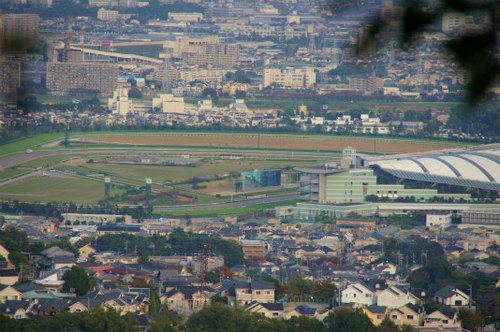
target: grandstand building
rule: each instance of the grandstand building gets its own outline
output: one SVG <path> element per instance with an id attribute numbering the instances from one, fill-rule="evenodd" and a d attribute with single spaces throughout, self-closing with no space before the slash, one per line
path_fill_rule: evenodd
<path id="1" fill-rule="evenodd" d="M 303 218 L 324 215 L 340 217 L 355 213 L 362 216 L 375 215 L 388 215 L 392 213 L 407 213 L 411 211 L 426 213 L 462 213 L 463 223 L 478 224 L 500 224 L 500 212 L 490 211 L 491 204 L 483 204 L 488 211 L 483 212 L 473 211 L 474 205 L 470 203 L 472 195 L 453 192 L 453 188 L 460 186 L 477 190 L 484 190 L 500 192 L 500 144 L 463 149 L 457 149 L 388 156 L 372 156 L 356 155 L 352 148 L 345 148 L 340 164 L 330 163 L 315 167 L 300 167 L 296 168 L 300 175 L 301 196 L 310 202 L 299 203 L 292 207 L 282 207 L 277 209 L 277 215 L 292 215 Z M 421 182 L 421 188 L 408 188 L 401 184 L 401 180 L 411 180 Z M 391 184 L 379 183 L 377 174 L 388 175 L 396 181 Z M 437 184 L 448 185 L 450 193 L 443 193 L 433 188 Z M 429 186 L 424 183 L 433 183 L 432 188 L 424 188 Z"/>
<path id="2" fill-rule="evenodd" d="M 500 143 L 495 145 L 483 146 L 466 149 L 447 150 L 416 154 L 409 154 L 376 158 L 364 158 L 363 165 L 378 169 L 397 178 L 436 183 L 460 186 L 477 189 L 500 191 Z"/>

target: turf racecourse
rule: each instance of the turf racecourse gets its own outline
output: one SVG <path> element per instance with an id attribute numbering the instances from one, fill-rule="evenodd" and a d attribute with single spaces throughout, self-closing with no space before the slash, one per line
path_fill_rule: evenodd
<path id="1" fill-rule="evenodd" d="M 205 131 L 195 132 L 159 131 L 100 131 L 96 132 L 81 132 L 71 133 L 70 138 L 76 142 L 68 147 L 57 146 L 57 142 L 64 140 L 64 133 L 44 134 L 5 144 L 0 146 L 0 157 L 23 152 L 27 150 L 83 149 L 96 148 L 158 148 L 167 147 L 217 149 L 268 150 L 281 151 L 338 152 L 349 144 L 361 152 L 372 153 L 392 153 L 415 152 L 448 148 L 467 145 L 466 143 L 453 141 L 439 140 L 428 140 L 413 138 L 392 138 L 381 136 L 357 136 L 294 134 L 278 134 L 269 133 L 261 134 L 244 132 L 240 133 L 222 132 L 211 133 Z"/>

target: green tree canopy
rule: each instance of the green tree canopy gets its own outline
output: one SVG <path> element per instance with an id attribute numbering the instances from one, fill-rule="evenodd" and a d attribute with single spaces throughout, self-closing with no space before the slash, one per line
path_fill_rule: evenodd
<path id="1" fill-rule="evenodd" d="M 69 292 L 73 287 L 77 295 L 81 296 L 87 293 L 90 289 L 91 284 L 90 279 L 88 275 L 84 269 L 78 266 L 74 265 L 72 268 L 66 271 L 63 276 L 63 279 L 65 282 L 63 286 L 63 292 Z"/>
<path id="2" fill-rule="evenodd" d="M 328 331 L 335 332 L 360 332 L 358 331 L 369 332 L 376 331 L 376 328 L 370 320 L 367 315 L 362 312 L 361 309 L 352 310 L 351 308 L 346 307 L 342 307 L 335 310 L 331 313 L 325 318 L 324 322 L 328 328 Z"/>
<path id="3" fill-rule="evenodd" d="M 297 277 L 290 278 L 288 282 L 288 286 L 289 286 L 291 292 L 295 295 L 311 295 L 315 286 L 314 282 L 301 276 L 295 276 Z"/>

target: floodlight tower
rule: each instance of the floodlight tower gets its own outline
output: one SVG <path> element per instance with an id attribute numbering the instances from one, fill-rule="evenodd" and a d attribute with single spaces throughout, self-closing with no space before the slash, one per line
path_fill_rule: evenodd
<path id="1" fill-rule="evenodd" d="M 208 248 L 206 244 L 205 244 L 200 252 L 199 260 L 200 268 L 200 289 L 202 292 L 205 285 L 206 277 L 206 276 L 208 272 L 208 260 L 210 253 Z"/>
<path id="2" fill-rule="evenodd" d="M 110 198 L 111 185 L 111 181 L 110 177 L 105 177 L 104 181 L 105 183 L 105 197 L 106 203 L 108 203 Z"/>
<path id="3" fill-rule="evenodd" d="M 163 68 L 164 74 L 163 72 L 162 79 L 162 85 L 161 87 L 162 93 L 170 93 L 171 87 L 170 67 L 170 58 L 166 57 L 164 61 Z"/>
<path id="4" fill-rule="evenodd" d="M 145 179 L 146 189 L 146 213 L 148 217 L 150 216 L 152 212 L 151 197 L 151 186 L 152 182 L 151 178 L 147 178 Z"/>

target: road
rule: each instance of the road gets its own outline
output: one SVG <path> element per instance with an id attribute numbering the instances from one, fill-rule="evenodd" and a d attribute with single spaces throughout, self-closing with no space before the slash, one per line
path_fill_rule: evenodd
<path id="1" fill-rule="evenodd" d="M 215 209 L 232 208 L 249 206 L 273 203 L 294 200 L 300 199 L 300 195 L 296 194 L 286 194 L 288 195 L 283 195 L 267 197 L 263 198 L 249 199 L 223 203 L 219 203 L 203 205 L 187 205 L 165 206 L 155 206 L 154 209 L 157 212 L 168 212 L 193 210 L 208 210 Z"/>

